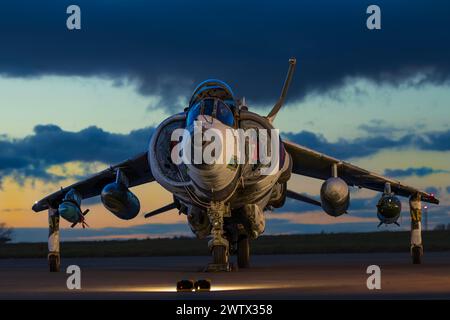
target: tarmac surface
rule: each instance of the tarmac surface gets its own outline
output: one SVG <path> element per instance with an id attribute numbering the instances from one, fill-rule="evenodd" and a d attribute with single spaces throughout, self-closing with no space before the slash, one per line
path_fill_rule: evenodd
<path id="1" fill-rule="evenodd" d="M 431 252 L 425 254 L 423 265 L 412 265 L 409 253 L 339 254 L 271 255 L 252 256 L 252 268 L 225 273 L 206 273 L 201 270 L 209 263 L 210 257 L 199 256 L 115 258 L 81 258 L 63 259 L 60 273 L 49 273 L 46 259 L 0 259 L 0 299 L 235 299 L 415 299 L 450 299 L 450 252 Z M 212 292 L 176 292 L 176 282 L 182 279 L 211 279 Z M 70 265 L 78 265 L 81 269 L 81 290 L 68 290 L 66 283 L 69 275 L 65 269 Z M 367 289 L 367 268 L 371 265 L 378 265 L 381 270 L 381 290 L 371 290 Z"/>

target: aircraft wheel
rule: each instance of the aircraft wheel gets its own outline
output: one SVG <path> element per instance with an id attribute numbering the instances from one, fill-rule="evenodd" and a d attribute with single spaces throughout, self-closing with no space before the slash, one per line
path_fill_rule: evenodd
<path id="1" fill-rule="evenodd" d="M 238 242 L 237 259 L 239 268 L 247 268 L 249 267 L 250 255 L 250 244 L 248 236 L 243 238 L 241 238 Z"/>
<path id="2" fill-rule="evenodd" d="M 59 272 L 60 270 L 60 264 L 59 257 L 55 255 L 51 255 L 48 257 L 49 267 L 49 271 L 52 272 Z"/>
<path id="3" fill-rule="evenodd" d="M 412 248 L 412 252 L 411 250 L 413 264 L 421 264 L 422 262 L 422 254 L 423 256 L 422 248 L 420 246 L 416 246 Z"/>
<path id="4" fill-rule="evenodd" d="M 213 263 L 219 265 L 227 264 L 227 251 L 225 246 L 214 246 L 212 250 L 213 259 Z"/>

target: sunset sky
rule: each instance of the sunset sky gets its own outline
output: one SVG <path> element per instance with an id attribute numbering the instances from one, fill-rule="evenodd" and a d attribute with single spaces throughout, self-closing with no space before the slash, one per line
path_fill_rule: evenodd
<path id="1" fill-rule="evenodd" d="M 288 57 L 296 56 L 298 65 L 287 103 L 275 122 L 285 138 L 436 194 L 442 205 L 429 207 L 429 227 L 450 223 L 450 35 L 448 31 L 450 3 L 438 0 L 431 9 L 425 1 L 376 1 L 382 12 L 382 30 L 369 31 L 365 24 L 369 2 L 337 1 L 274 1 L 212 3 L 208 1 L 76 1 L 82 12 L 82 30 L 69 31 L 66 27 L 68 1 L 19 1 L 3 3 L 0 14 L 0 220 L 15 229 L 14 241 L 46 241 L 48 214 L 31 212 L 32 204 L 47 194 L 145 150 L 154 127 L 168 116 L 183 109 L 197 83 L 208 78 L 219 78 L 229 83 L 239 97 L 245 96 L 251 110 L 265 115 L 275 103 L 284 80 Z M 81 205 L 92 209 L 87 218 L 91 229 L 67 229 L 70 223 L 62 222 L 62 240 L 132 238 L 191 235 L 186 219 L 174 211 L 146 220 L 143 214 L 171 202 L 171 195 L 155 182 L 133 189 L 141 201 L 141 214 L 133 221 L 122 221 L 103 208 L 99 199 L 88 200 Z M 266 234 L 352 231 L 409 230 L 408 205 L 404 202 L 400 228 L 393 226 L 377 228 L 376 202 L 380 195 L 372 191 L 352 189 L 350 215 L 333 219 L 315 207 L 289 200 L 285 207 L 267 215 Z M 291 189 L 318 197 L 321 181 L 295 176 L 289 183 Z"/>

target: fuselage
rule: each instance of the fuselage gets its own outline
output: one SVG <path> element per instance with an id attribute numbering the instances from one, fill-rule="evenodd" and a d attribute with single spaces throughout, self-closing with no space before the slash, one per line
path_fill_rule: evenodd
<path id="1" fill-rule="evenodd" d="M 179 204 L 179 210 L 187 215 L 193 232 L 202 238 L 207 235 L 208 223 L 205 212 L 211 202 L 223 202 L 228 211 L 225 215 L 235 225 L 246 225 L 247 232 L 256 237 L 264 231 L 265 221 L 263 211 L 270 206 L 280 207 L 284 201 L 286 184 L 291 172 L 291 159 L 285 150 L 277 133 L 267 119 L 246 110 L 239 110 L 235 127 L 227 126 L 216 118 L 199 117 L 194 131 L 193 124 L 186 125 L 187 112 L 169 117 L 157 128 L 150 143 L 149 160 L 152 172 L 158 182 L 175 196 Z M 221 134 L 223 138 L 218 148 L 213 149 L 213 141 L 217 142 L 219 135 L 215 135 L 215 139 L 208 138 L 208 130 L 210 135 Z M 266 154 L 272 161 L 260 161 L 263 145 L 267 146 Z M 174 151 L 179 152 L 178 164 L 173 161 Z M 207 156 L 212 154 L 215 161 L 211 161 Z M 277 139 L 278 144 L 272 143 L 272 139 Z M 266 135 L 268 139 L 262 139 L 260 135 Z M 179 130 L 179 134 L 174 134 L 175 130 Z M 188 156 L 186 151 L 192 151 Z"/>

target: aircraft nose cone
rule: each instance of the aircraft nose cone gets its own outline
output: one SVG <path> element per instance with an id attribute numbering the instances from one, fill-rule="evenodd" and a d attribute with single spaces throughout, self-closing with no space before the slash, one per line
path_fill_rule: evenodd
<path id="1" fill-rule="evenodd" d="M 227 150 L 234 150 L 234 148 L 227 148 L 226 143 L 234 144 L 234 140 L 230 139 L 227 142 L 227 135 L 226 128 L 230 129 L 214 119 L 207 119 L 187 128 L 190 136 L 190 148 L 191 152 L 190 159 L 190 163 L 185 163 L 188 168 L 188 174 L 195 184 L 199 189 L 206 190 L 210 192 L 214 192 L 222 190 L 228 187 L 232 183 L 237 172 L 237 166 L 231 166 L 229 162 L 230 155 L 227 155 Z"/>
<path id="2" fill-rule="evenodd" d="M 201 193 L 210 193 L 214 199 L 219 200 L 220 197 L 225 197 L 235 189 L 233 187 L 236 182 L 236 177 L 238 170 L 229 166 L 220 164 L 215 164 L 209 165 L 203 164 L 201 165 L 188 165 L 188 174 L 194 183 L 194 187 Z"/>

